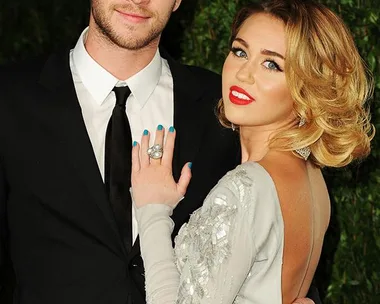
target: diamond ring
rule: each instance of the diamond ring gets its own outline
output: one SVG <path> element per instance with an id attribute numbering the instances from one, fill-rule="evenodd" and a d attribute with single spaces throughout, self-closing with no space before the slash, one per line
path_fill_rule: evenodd
<path id="1" fill-rule="evenodd" d="M 163 154 L 163 147 L 159 144 L 155 144 L 147 150 L 147 154 L 148 154 L 150 158 L 154 159 L 158 159 L 162 158 Z"/>

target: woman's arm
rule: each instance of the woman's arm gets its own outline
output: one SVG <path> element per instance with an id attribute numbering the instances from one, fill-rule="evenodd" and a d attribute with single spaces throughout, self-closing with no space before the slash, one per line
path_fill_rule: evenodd
<path id="1" fill-rule="evenodd" d="M 139 224 L 141 252 L 144 263 L 146 284 L 147 302 L 152 304 L 159 303 L 173 303 L 180 302 L 185 298 L 191 298 L 194 303 L 212 303 L 229 304 L 233 303 L 242 285 L 248 277 L 256 250 L 253 240 L 252 228 L 249 230 L 251 214 L 247 209 L 236 208 L 239 204 L 237 197 L 228 189 L 224 187 L 217 187 L 202 209 L 197 211 L 190 220 L 189 225 L 185 231 L 187 237 L 181 236 L 185 242 L 176 245 L 181 246 L 192 246 L 180 268 L 184 270 L 180 273 L 177 268 L 175 256 L 171 241 L 171 235 L 174 225 L 170 217 L 172 209 L 166 205 L 156 204 L 147 205 L 137 209 L 137 217 Z M 199 221 L 203 224 L 203 228 L 197 225 Z M 218 205 L 223 200 L 226 205 Z"/>

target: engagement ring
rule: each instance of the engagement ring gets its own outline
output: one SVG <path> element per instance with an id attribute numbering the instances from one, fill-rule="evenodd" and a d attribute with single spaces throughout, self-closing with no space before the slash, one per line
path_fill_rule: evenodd
<path id="1" fill-rule="evenodd" d="M 159 144 L 155 144 L 147 150 L 147 154 L 148 154 L 150 158 L 154 159 L 158 159 L 162 158 L 163 154 L 163 147 Z"/>

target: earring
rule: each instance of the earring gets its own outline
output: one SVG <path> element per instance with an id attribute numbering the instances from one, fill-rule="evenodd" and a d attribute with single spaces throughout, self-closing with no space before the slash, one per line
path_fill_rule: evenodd
<path id="1" fill-rule="evenodd" d="M 303 148 L 297 149 L 294 151 L 301 156 L 305 161 L 307 160 L 311 153 L 311 150 L 308 146 Z M 301 127 L 306 124 L 306 119 L 303 117 L 301 117 L 299 123 L 298 127 Z"/>
<path id="2" fill-rule="evenodd" d="M 295 152 L 301 156 L 305 161 L 307 160 L 311 153 L 311 151 L 309 147 L 303 147 L 305 148 L 296 149 Z"/>
<path id="3" fill-rule="evenodd" d="M 231 127 L 232 131 L 235 131 L 236 129 L 235 125 L 232 123 L 231 122 Z"/>

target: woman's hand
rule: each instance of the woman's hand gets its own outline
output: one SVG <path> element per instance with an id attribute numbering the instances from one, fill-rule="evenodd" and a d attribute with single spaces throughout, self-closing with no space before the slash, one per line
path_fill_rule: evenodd
<path id="1" fill-rule="evenodd" d="M 169 128 L 165 144 L 163 145 L 165 129 L 160 125 L 157 129 L 154 143 L 163 146 L 163 156 L 159 159 L 150 158 L 147 152 L 149 145 L 149 140 L 150 136 L 149 132 L 145 130 L 141 140 L 141 148 L 138 143 L 134 142 L 132 152 L 132 174 L 131 179 L 133 199 L 137 207 L 141 207 L 147 204 L 165 204 L 174 208 L 183 197 L 191 178 L 191 163 L 185 164 L 182 170 L 180 180 L 176 183 L 172 174 L 172 164 L 174 145 L 176 133 L 174 127 Z"/>

